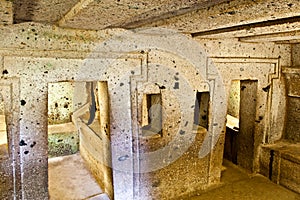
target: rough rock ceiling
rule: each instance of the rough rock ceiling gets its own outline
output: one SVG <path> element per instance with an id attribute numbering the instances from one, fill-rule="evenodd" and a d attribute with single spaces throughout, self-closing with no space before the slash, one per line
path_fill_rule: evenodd
<path id="1" fill-rule="evenodd" d="M 17 23 L 27 21 L 34 21 L 52 23 L 58 23 L 60 26 L 64 27 L 80 29 L 90 29 L 97 30 L 109 27 L 124 27 L 136 24 L 140 25 L 141 24 L 150 23 L 196 10 L 224 2 L 228 0 L 158 0 L 147 1 L 133 0 L 70 0 L 15 0 L 13 4 L 14 10 L 14 22 Z"/>
<path id="2" fill-rule="evenodd" d="M 13 19 L 14 23 L 19 23 L 27 21 L 39 22 L 55 24 L 61 27 L 77 29 L 99 30 L 114 27 L 130 29 L 140 27 L 162 27 L 174 29 L 186 33 L 190 33 L 195 37 L 204 37 L 208 38 L 225 37 L 247 37 L 247 42 L 252 40 L 247 36 L 254 36 L 257 41 L 257 36 L 262 35 L 258 40 L 266 40 L 267 36 L 277 33 L 276 37 L 282 41 L 289 40 L 290 31 L 295 32 L 300 31 L 300 0 L 190 0 L 172 0 L 174 1 L 162 0 L 143 1 L 135 0 L 13 0 Z M 6 23 L 10 20 L 5 9 L 0 15 L 4 19 L 2 24 Z M 299 34 L 293 34 L 292 40 L 297 42 L 300 38 Z M 0 0 L 5 7 L 12 0 Z"/>
<path id="3" fill-rule="evenodd" d="M 59 20 L 73 7 L 78 3 L 78 0 L 14 0 L 13 3 L 14 22 L 17 23 L 31 21 L 44 22 L 51 23 L 55 22 Z"/>
<path id="4" fill-rule="evenodd" d="M 159 0 L 145 1 L 141 2 L 140 0 L 116 0 L 118 1 L 105 0 L 97 1 L 92 0 L 84 9 L 79 9 L 83 7 L 80 3 L 78 11 L 75 7 L 58 23 L 62 26 L 71 27 L 75 27 L 79 26 L 88 29 L 101 29 L 107 27 L 122 27 L 126 28 L 133 24 L 145 24 L 161 20 L 165 18 L 175 16 L 188 12 L 192 10 L 198 9 L 202 6 L 206 6 L 219 3 L 219 2 L 223 2 L 226 0 L 214 0 L 210 1 L 204 0 L 175 0 L 171 1 L 167 0 Z M 83 2 L 86 3 L 87 1 Z"/>

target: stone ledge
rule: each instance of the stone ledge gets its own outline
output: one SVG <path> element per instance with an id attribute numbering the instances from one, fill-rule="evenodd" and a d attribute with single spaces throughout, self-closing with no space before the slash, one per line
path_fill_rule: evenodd
<path id="1" fill-rule="evenodd" d="M 300 72 L 300 66 L 295 66 L 297 67 L 286 67 L 282 69 L 282 73 L 287 74 L 298 74 L 299 76 Z"/>
<path id="2" fill-rule="evenodd" d="M 270 150 L 274 150 L 274 151 L 279 153 L 281 156 L 283 158 L 299 164 L 300 164 L 300 143 L 293 143 L 286 141 L 281 141 L 279 142 L 274 144 L 264 145 L 263 148 L 266 148 Z"/>
<path id="3" fill-rule="evenodd" d="M 261 160 L 261 172 L 267 177 L 267 171 L 269 171 L 269 177 L 272 181 L 276 183 L 284 186 L 300 194 L 300 143 L 291 143 L 287 141 L 281 141 L 274 144 L 264 145 L 262 148 L 263 153 L 271 155 L 269 161 L 265 160 Z"/>
<path id="4" fill-rule="evenodd" d="M 63 133 L 69 133 L 76 132 L 77 130 L 75 126 L 72 122 L 68 122 L 70 123 L 56 124 L 52 125 L 48 125 L 48 134 Z"/>

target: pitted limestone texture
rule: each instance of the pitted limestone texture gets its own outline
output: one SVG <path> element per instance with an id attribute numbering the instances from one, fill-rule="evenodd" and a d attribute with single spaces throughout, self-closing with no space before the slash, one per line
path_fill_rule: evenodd
<path id="1" fill-rule="evenodd" d="M 79 132 L 80 152 L 92 174 L 96 177 L 98 183 L 102 182 L 103 190 L 116 199 L 162 199 L 177 198 L 181 195 L 191 195 L 198 190 L 220 183 L 222 161 L 225 138 L 225 123 L 231 81 L 255 80 L 257 87 L 257 98 L 251 109 L 256 114 L 250 118 L 255 127 L 251 144 L 251 156 L 239 156 L 248 160 L 247 164 L 254 172 L 258 172 L 260 161 L 264 162 L 262 171 L 268 176 L 271 171 L 275 177 L 278 156 L 274 150 L 272 170 L 269 170 L 271 153 L 259 151 L 262 143 L 273 143 L 282 138 L 287 130 L 292 138 L 298 128 L 297 123 L 293 123 L 290 129 L 284 126 L 287 113 L 292 114 L 293 119 L 298 119 L 299 114 L 296 109 L 295 102 L 287 98 L 298 98 L 297 79 L 294 74 L 288 82 L 283 79 L 281 66 L 287 66 L 296 69 L 291 63 L 298 63 L 297 59 L 291 60 L 291 46 L 270 42 L 247 43 L 251 38 L 244 38 L 242 43 L 237 35 L 263 30 L 254 29 L 232 33 L 232 37 L 208 39 L 204 37 L 191 37 L 187 35 L 179 35 L 175 31 L 157 30 L 133 30 L 111 29 L 94 31 L 66 29 L 52 25 L 30 22 L 0 27 L 1 31 L 0 56 L 2 76 L 0 88 L 4 103 L 4 112 L 7 118 L 8 142 L 8 157 L 0 162 L 1 181 L 7 185 L 6 189 L 0 186 L 0 197 L 4 199 L 14 195 L 18 198 L 31 199 L 48 199 L 48 144 L 49 131 L 47 110 L 52 111 L 57 108 L 60 118 L 50 125 L 71 123 L 71 119 Z M 143 120 L 148 117 L 142 111 L 149 106 L 143 106 L 143 96 L 159 94 L 161 101 L 162 130 L 160 135 L 150 134 L 142 134 Z M 209 93 L 208 102 L 207 127 L 193 126 L 197 93 Z M 87 125 L 90 104 L 91 83 L 103 86 L 101 91 L 96 91 L 95 101 L 101 103 L 98 97 L 105 99 L 106 105 L 102 105 L 94 120 L 95 124 Z M 234 16 L 242 15 L 234 8 L 236 1 L 227 3 L 231 9 L 221 12 L 222 5 L 212 8 L 212 16 L 217 18 L 222 25 Z M 68 141 L 65 145 L 74 145 L 71 134 L 79 134 L 72 131 L 59 130 L 55 143 Z M 50 86 L 57 83 L 75 84 L 69 87 L 54 87 L 64 96 L 53 99 L 49 98 Z M 282 164 L 286 170 L 282 174 L 285 178 L 288 172 L 299 168 L 291 162 L 287 162 L 288 153 Z M 197 24 L 205 29 L 212 26 L 198 19 Z M 297 174 L 289 179 L 281 180 L 280 184 L 291 180 L 298 184 Z M 79 109 L 86 109 L 85 117 L 75 116 Z M 76 152 L 69 148 L 56 146 L 64 153 Z M 97 1 L 81 1 L 80 3 L 92 2 L 91 5 L 103 5 Z M 243 10 L 252 11 L 252 7 L 243 6 Z M 281 11 L 275 14 L 278 18 L 285 11 Z M 272 6 L 269 0 L 262 4 Z M 282 5 L 284 0 L 272 4 Z M 71 92 L 73 86 L 75 94 L 70 96 Z M 166 146 L 163 153 L 159 150 Z M 291 6 L 291 12 L 297 7 Z M 63 24 L 66 18 L 57 24 Z M 287 3 L 284 9 L 289 9 Z M 199 26 L 189 26 L 193 29 Z M 291 1 L 294 6 L 296 1 Z"/>
<path id="2" fill-rule="evenodd" d="M 60 83 L 49 83 L 48 86 L 48 123 L 49 125 L 56 124 L 67 123 L 71 121 L 71 117 L 73 110 L 73 101 L 74 87 L 75 87 L 74 83 L 70 82 L 62 82 Z"/>

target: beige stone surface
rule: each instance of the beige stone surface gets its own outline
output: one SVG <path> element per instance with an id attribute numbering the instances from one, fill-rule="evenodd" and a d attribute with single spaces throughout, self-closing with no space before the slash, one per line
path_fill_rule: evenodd
<path id="1" fill-rule="evenodd" d="M 169 17 L 168 19 L 155 22 L 144 25 L 147 26 L 159 26 L 166 27 L 182 31 L 191 33 L 205 31 L 213 29 L 228 27 L 256 22 L 283 18 L 288 17 L 297 16 L 299 13 L 298 7 L 300 3 L 296 0 L 292 1 L 281 0 L 275 2 L 270 0 L 266 1 L 236 0 L 234 1 L 229 1 L 225 3 L 216 5 L 209 8 L 200 9 L 196 11 L 187 13 L 188 14 L 173 17 Z M 136 26 L 132 25 L 131 28 Z"/>
<path id="2" fill-rule="evenodd" d="M 63 27 L 91 29 L 103 29 L 109 27 L 117 27 L 130 28 L 136 24 L 147 24 L 157 20 L 167 18 L 168 16 L 179 15 L 194 10 L 211 5 L 217 4 L 225 1 L 210 1 L 202 0 L 194 1 L 196 0 L 172 1 L 163 0 L 147 1 L 134 1 L 122 0 L 115 2 L 107 0 L 102 1 L 90 0 L 84 0 L 86 1 L 81 1 L 75 6 L 59 21 L 59 25 Z M 87 20 L 92 16 L 93 20 Z"/>
<path id="3" fill-rule="evenodd" d="M 299 193 L 299 188 L 300 183 L 299 179 L 300 175 L 300 147 L 299 143 L 295 143 L 291 139 L 287 140 L 282 140 L 274 144 L 264 145 L 262 149 L 261 164 L 261 173 L 265 175 L 265 176 L 269 176 L 272 181 L 276 183 L 284 186 L 291 190 L 295 191 L 295 192 Z M 267 157 L 270 156 L 270 159 Z"/>
<path id="4" fill-rule="evenodd" d="M 225 161 L 224 165 L 227 169 L 222 172 L 221 186 L 211 189 L 207 191 L 200 192 L 195 196 L 184 199 L 187 200 L 209 200 L 213 199 L 216 200 L 241 200 L 239 199 L 251 200 L 255 199 L 260 200 L 272 200 L 276 199 L 285 200 L 300 200 L 300 195 L 289 190 L 281 186 L 276 185 L 266 178 L 260 175 L 252 175 L 248 174 L 242 169 L 232 164 L 227 161 Z"/>
<path id="5" fill-rule="evenodd" d="M 76 129 L 75 125 L 71 122 L 67 123 L 61 124 L 52 125 L 48 126 L 48 134 L 55 133 L 70 132 L 74 132 L 78 130 Z"/>
<path id="6" fill-rule="evenodd" d="M 117 199 L 160 199 L 177 198 L 181 195 L 190 195 L 194 192 L 220 183 L 225 133 L 225 124 L 230 85 L 231 80 L 257 80 L 257 98 L 251 109 L 254 113 L 251 122 L 254 126 L 251 144 L 253 155 L 244 154 L 239 157 L 248 161 L 253 168 L 253 173 L 261 173 L 274 181 L 296 191 L 299 187 L 298 150 L 284 152 L 262 149 L 262 145 L 276 143 L 284 138 L 289 140 L 287 150 L 299 141 L 299 44 L 300 39 L 299 0 L 258 1 L 245 0 L 177 1 L 158 0 L 146 2 L 122 0 L 115 1 L 103 0 L 59 0 L 19 1 L 0 1 L 0 75 L 0 92 L 3 99 L 7 123 L 9 155 L 0 161 L 0 181 L 8 185 L 0 188 L 0 200 L 14 196 L 18 199 L 48 199 L 48 184 L 47 103 L 51 104 L 49 111 L 53 110 L 53 102 L 49 95 L 49 82 L 84 82 L 77 91 L 77 101 L 90 108 L 90 82 L 105 81 L 108 85 L 106 104 L 100 113 L 101 129 L 94 125 L 91 132 L 85 133 L 85 118 L 79 124 L 71 109 L 65 112 L 64 101 L 60 103 L 64 109 L 57 112 L 72 118 L 81 134 L 84 147 L 82 151 L 96 180 L 107 179 L 109 194 Z M 154 137 L 142 135 L 140 122 L 148 116 L 143 116 L 143 95 L 156 93 L 162 95 L 163 121 L 161 135 Z M 243 189 L 250 191 L 258 190 L 262 198 L 271 198 L 272 193 L 260 191 L 262 186 L 275 191 L 259 177 L 249 179 L 245 176 L 228 175 L 237 182 L 206 196 L 218 198 L 232 190 L 237 194 L 232 198 L 256 198 L 252 193 L 248 195 Z M 210 96 L 208 115 L 208 129 L 197 132 L 193 123 L 196 92 L 208 92 Z M 151 27 L 150 30 L 125 30 L 111 27 L 121 27 L 129 29 L 136 27 Z M 104 159 L 112 161 L 108 167 L 98 163 Z M 293 198 L 286 191 L 278 190 L 288 197 Z M 164 149 L 164 151 L 152 156 L 153 152 Z M 78 163 L 78 159 L 63 159 Z M 63 89 L 55 89 L 57 93 L 63 93 Z M 90 197 L 97 198 L 99 193 L 95 193 Z M 152 29 L 157 26 L 169 29 Z M 255 188 L 254 184 L 259 184 L 261 188 Z M 65 184 L 62 188 L 72 185 Z"/>
<path id="7" fill-rule="evenodd" d="M 56 21 L 63 17 L 78 1 L 79 0 L 45 0 L 33 1 L 27 0 L 23 0 L 21 1 L 13 1 L 13 4 L 15 11 L 14 21 L 20 23 L 20 22 L 33 21 L 31 20 L 47 23 Z"/>
<path id="8" fill-rule="evenodd" d="M 2 0 L 0 2 L 0 25 L 4 25 L 5 26 L 13 23 L 13 3 L 12 1 Z"/>
<path id="9" fill-rule="evenodd" d="M 6 123 L 5 116 L 4 115 L 0 115 L 0 145 L 7 145 L 7 134 Z"/>
<path id="10" fill-rule="evenodd" d="M 51 200 L 79 200 L 88 199 L 102 193 L 101 189 L 91 174 L 87 169 L 82 159 L 79 154 L 75 154 L 70 156 L 58 157 L 49 159 L 49 194 Z"/>

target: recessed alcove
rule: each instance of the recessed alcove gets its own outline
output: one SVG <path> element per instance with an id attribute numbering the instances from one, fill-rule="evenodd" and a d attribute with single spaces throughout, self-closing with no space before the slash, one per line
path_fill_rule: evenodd
<path id="1" fill-rule="evenodd" d="M 203 127 L 204 128 L 208 131 L 209 113 L 210 97 L 210 93 L 208 92 L 196 92 L 195 108 L 194 115 L 194 125 Z"/>
<path id="2" fill-rule="evenodd" d="M 142 133 L 143 137 L 147 137 L 151 136 L 152 138 L 155 137 L 162 137 L 162 95 L 163 94 L 160 93 L 156 94 L 144 94 L 143 96 L 142 111 Z"/>

